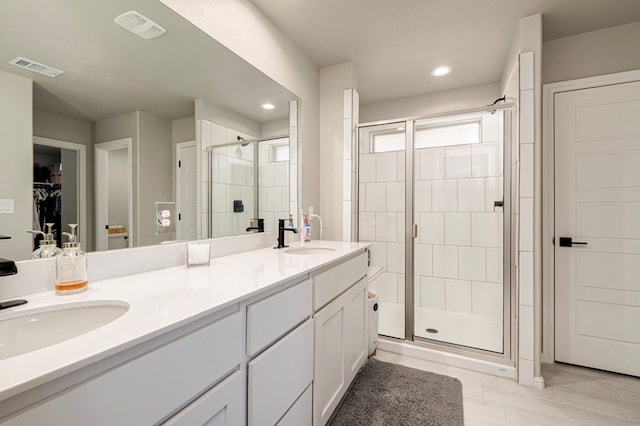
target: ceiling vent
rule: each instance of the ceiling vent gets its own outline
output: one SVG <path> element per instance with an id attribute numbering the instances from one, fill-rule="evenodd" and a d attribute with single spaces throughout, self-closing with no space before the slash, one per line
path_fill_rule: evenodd
<path id="1" fill-rule="evenodd" d="M 24 69 L 44 75 L 53 78 L 58 76 L 65 72 L 57 69 L 37 62 L 23 57 L 17 57 L 12 60 L 9 63 Z"/>
<path id="2" fill-rule="evenodd" d="M 160 36 L 166 32 L 166 29 L 145 16 L 135 11 L 129 11 L 117 16 L 113 21 L 125 29 L 144 39 L 151 39 Z"/>

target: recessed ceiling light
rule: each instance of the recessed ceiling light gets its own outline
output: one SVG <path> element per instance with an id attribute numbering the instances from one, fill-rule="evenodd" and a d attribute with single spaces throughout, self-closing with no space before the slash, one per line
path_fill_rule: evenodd
<path id="1" fill-rule="evenodd" d="M 159 36 L 165 33 L 166 29 L 150 19 L 136 11 L 128 11 L 114 18 L 114 22 L 125 29 L 144 39 L 151 39 Z"/>
<path id="2" fill-rule="evenodd" d="M 449 74 L 452 70 L 452 68 L 448 66 L 440 66 L 436 68 L 431 72 L 432 77 L 433 76 L 443 76 Z"/>
<path id="3" fill-rule="evenodd" d="M 266 110 L 271 110 L 275 108 L 275 106 L 273 104 L 269 103 L 264 103 L 263 105 L 262 103 L 262 108 Z"/>

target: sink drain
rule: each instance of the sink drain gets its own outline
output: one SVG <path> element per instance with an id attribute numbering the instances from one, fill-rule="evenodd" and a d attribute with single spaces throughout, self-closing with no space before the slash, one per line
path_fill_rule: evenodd
<path id="1" fill-rule="evenodd" d="M 428 328 L 427 327 L 426 332 L 434 334 L 439 332 L 437 331 L 439 330 L 432 328 Z"/>

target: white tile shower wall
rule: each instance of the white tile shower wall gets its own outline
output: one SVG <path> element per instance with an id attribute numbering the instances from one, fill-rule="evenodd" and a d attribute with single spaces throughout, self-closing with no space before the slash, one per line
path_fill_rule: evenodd
<path id="1" fill-rule="evenodd" d="M 419 243 L 415 249 L 416 281 L 420 281 L 421 291 L 420 306 L 443 309 L 475 315 L 502 318 L 502 246 L 502 208 L 494 208 L 494 202 L 503 200 L 503 156 L 502 152 L 503 120 L 501 114 L 482 114 L 482 142 L 471 145 L 421 149 L 416 152 L 416 168 L 415 199 L 416 219 L 419 225 Z M 429 301 L 428 294 L 438 298 L 434 301 Z"/>
<path id="2" fill-rule="evenodd" d="M 280 162 L 273 161 L 271 153 L 275 147 L 284 143 L 290 144 L 288 138 L 282 138 L 269 141 L 260 142 L 258 149 L 259 184 L 260 216 L 265 219 L 265 232 L 273 231 L 277 230 L 278 219 L 287 219 L 289 214 L 293 215 L 295 226 L 299 227 L 297 215 L 296 211 L 290 211 L 289 188 L 289 183 L 290 179 L 289 175 L 290 169 L 288 162 L 284 161 Z"/>

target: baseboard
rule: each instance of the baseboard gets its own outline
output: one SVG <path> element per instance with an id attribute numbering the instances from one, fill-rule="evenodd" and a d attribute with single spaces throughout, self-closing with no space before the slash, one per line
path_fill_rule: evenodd
<path id="1" fill-rule="evenodd" d="M 517 378 L 516 370 L 514 366 L 506 365 L 500 363 L 477 359 L 467 356 L 445 352 L 430 348 L 402 341 L 398 341 L 389 339 L 379 338 L 378 343 L 378 348 L 385 351 L 429 361 L 457 367 L 483 373 L 506 378 L 513 379 Z"/>

